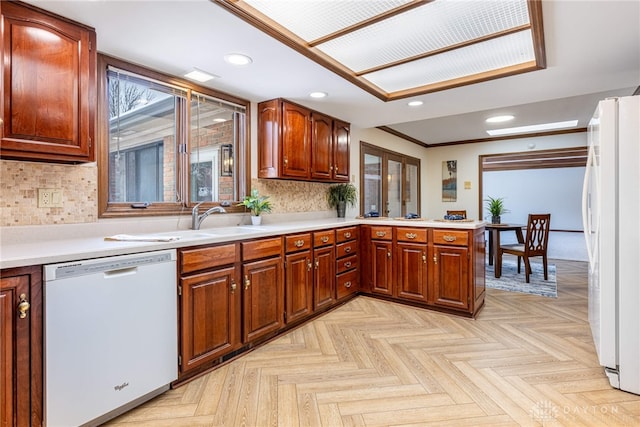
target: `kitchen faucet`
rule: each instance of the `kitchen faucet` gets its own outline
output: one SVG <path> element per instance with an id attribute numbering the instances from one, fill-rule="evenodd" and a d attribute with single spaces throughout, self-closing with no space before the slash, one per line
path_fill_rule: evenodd
<path id="1" fill-rule="evenodd" d="M 193 207 L 192 212 L 192 230 L 199 230 L 202 222 L 207 217 L 212 213 L 217 212 L 222 213 L 226 213 L 226 210 L 220 206 L 216 206 L 209 209 L 203 213 L 199 215 L 199 206 L 205 202 L 200 202 Z"/>

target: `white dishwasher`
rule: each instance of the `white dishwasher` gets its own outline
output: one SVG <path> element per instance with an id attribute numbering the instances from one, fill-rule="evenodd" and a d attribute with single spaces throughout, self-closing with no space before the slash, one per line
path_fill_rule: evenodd
<path id="1" fill-rule="evenodd" d="M 45 367 L 45 422 L 48 427 L 67 427 L 83 425 L 97 425 L 167 390 L 170 382 L 177 378 L 177 315 L 176 250 L 158 251 L 49 265 L 44 267 Z"/>

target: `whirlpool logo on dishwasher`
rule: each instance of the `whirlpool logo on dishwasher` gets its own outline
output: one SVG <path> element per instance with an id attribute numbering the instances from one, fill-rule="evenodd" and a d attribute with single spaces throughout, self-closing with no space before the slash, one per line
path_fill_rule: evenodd
<path id="1" fill-rule="evenodd" d="M 127 382 L 125 382 L 122 384 L 114 386 L 114 390 L 116 391 L 120 391 L 130 385 L 129 384 L 128 382 Z"/>

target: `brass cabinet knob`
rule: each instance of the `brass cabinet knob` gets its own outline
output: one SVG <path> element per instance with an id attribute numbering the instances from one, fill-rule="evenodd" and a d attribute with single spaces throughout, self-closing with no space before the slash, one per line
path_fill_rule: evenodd
<path id="1" fill-rule="evenodd" d="M 344 285 L 346 288 L 350 288 L 351 287 L 351 283 L 352 282 L 348 281 L 344 283 Z"/>
<path id="2" fill-rule="evenodd" d="M 249 278 L 248 275 L 245 275 L 244 288 L 246 291 L 249 288 L 251 283 Z"/>
<path id="3" fill-rule="evenodd" d="M 232 293 L 234 293 L 237 288 L 237 284 L 232 279 L 230 288 Z"/>
<path id="4" fill-rule="evenodd" d="M 423 251 L 422 256 L 423 264 L 427 263 L 426 262 L 426 255 Z"/>
<path id="5" fill-rule="evenodd" d="M 27 300 L 26 298 L 26 294 L 22 293 L 24 294 L 19 295 L 20 301 L 18 305 L 18 310 L 19 318 L 23 319 L 27 317 L 27 313 L 30 308 L 30 304 Z"/>
<path id="6" fill-rule="evenodd" d="M 348 239 L 351 237 L 351 233 L 349 232 L 345 232 L 344 235 L 345 238 Z"/>
<path id="7" fill-rule="evenodd" d="M 437 255 L 434 255 L 433 258 L 434 263 L 437 264 L 438 260 L 437 259 Z"/>
<path id="8" fill-rule="evenodd" d="M 351 247 L 346 247 L 345 250 L 346 253 L 349 253 L 351 251 Z"/>
<path id="9" fill-rule="evenodd" d="M 322 243 L 327 243 L 329 241 L 329 237 L 327 236 L 322 236 L 321 239 Z"/>

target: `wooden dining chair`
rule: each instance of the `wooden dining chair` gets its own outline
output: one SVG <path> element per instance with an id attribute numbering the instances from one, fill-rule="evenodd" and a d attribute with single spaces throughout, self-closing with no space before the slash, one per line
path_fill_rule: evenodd
<path id="1" fill-rule="evenodd" d="M 464 218 L 462 219 L 467 219 L 467 215 L 466 210 L 447 210 L 447 215 L 460 215 Z"/>
<path id="2" fill-rule="evenodd" d="M 507 253 L 517 256 L 517 270 L 519 274 L 521 270 L 520 265 L 521 259 L 524 258 L 526 283 L 530 283 L 531 266 L 528 258 L 542 256 L 544 276 L 544 280 L 548 280 L 548 272 L 547 249 L 550 225 L 550 214 L 529 214 L 528 217 L 526 235 L 524 243 L 500 245 L 499 250 L 499 256 L 497 261 L 502 262 L 502 254 Z"/>

